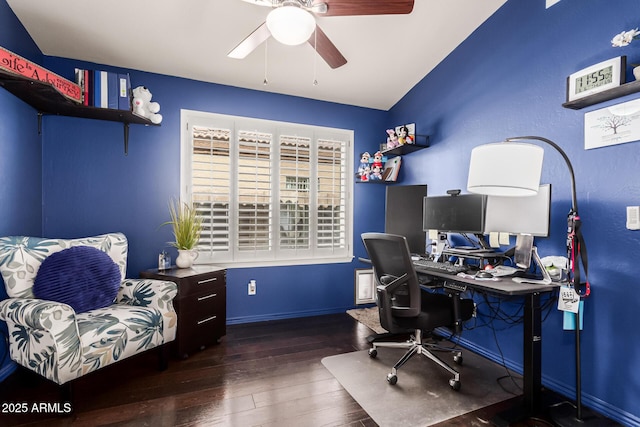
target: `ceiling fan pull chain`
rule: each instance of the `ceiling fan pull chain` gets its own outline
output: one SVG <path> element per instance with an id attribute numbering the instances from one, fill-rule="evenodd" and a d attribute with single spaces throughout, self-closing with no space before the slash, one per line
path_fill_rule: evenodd
<path id="1" fill-rule="evenodd" d="M 264 67 L 264 76 L 263 85 L 265 85 L 265 87 L 268 83 L 267 74 L 267 68 L 268 48 L 268 40 L 266 40 L 265 43 L 265 48 Z"/>
<path id="2" fill-rule="evenodd" d="M 317 30 L 318 29 L 314 30 L 314 56 L 313 65 L 314 71 L 313 69 L 314 76 L 313 85 L 316 86 L 318 85 L 317 76 L 317 55 L 318 57 L 317 50 Z"/>

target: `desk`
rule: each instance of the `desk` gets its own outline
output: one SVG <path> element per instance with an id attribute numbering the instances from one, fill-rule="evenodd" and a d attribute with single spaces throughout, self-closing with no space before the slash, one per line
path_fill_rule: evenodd
<path id="1" fill-rule="evenodd" d="M 542 398 L 541 365 L 542 333 L 542 321 L 540 301 L 540 294 L 553 292 L 561 286 L 557 282 L 548 285 L 517 283 L 508 278 L 503 278 L 499 280 L 477 280 L 439 272 L 420 270 L 416 269 L 417 275 L 424 275 L 436 280 L 444 282 L 448 281 L 466 285 L 470 288 L 480 292 L 484 292 L 499 296 L 521 296 L 525 298 L 523 339 L 524 365 L 523 379 L 524 385 L 522 407 L 499 415 L 500 420 L 495 420 L 497 425 L 507 425 L 512 422 L 540 414 Z"/>

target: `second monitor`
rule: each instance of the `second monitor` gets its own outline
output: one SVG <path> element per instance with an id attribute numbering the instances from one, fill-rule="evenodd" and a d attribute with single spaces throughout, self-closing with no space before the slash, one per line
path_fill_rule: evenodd
<path id="1" fill-rule="evenodd" d="M 486 201 L 487 197 L 483 195 L 473 194 L 462 194 L 453 196 L 433 196 L 425 197 L 423 201 L 423 231 L 434 230 L 441 232 L 480 234 L 484 234 L 484 225 Z"/>
<path id="2" fill-rule="evenodd" d="M 484 233 L 497 232 L 504 232 L 516 235 L 521 234 L 528 234 L 540 237 L 549 237 L 550 221 L 551 184 L 544 184 L 539 187 L 537 195 L 526 197 L 512 197 L 488 196 L 487 200 Z"/>

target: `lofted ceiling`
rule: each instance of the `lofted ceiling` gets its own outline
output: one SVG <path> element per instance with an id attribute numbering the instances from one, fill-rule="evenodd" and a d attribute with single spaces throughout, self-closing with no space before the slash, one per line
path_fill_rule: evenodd
<path id="1" fill-rule="evenodd" d="M 351 16 L 318 16 L 317 23 L 348 61 L 344 66 L 332 70 L 316 53 L 311 45 L 285 46 L 270 38 L 256 49 L 244 59 L 232 59 L 226 55 L 263 22 L 271 9 L 240 0 L 59 0 L 53 1 L 31 0 L 6 0 L 43 54 L 251 89 L 384 110 L 388 110 L 507 0 L 416 0 L 412 13 L 407 15 Z M 263 85 L 266 73 L 268 84 Z"/>

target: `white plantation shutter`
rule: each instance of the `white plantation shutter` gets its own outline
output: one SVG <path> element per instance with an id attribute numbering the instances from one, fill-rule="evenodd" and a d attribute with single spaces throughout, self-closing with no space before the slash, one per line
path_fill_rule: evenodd
<path id="1" fill-rule="evenodd" d="M 280 142 L 279 172 L 280 180 L 280 191 L 279 204 L 280 208 L 279 235 L 279 241 L 280 249 L 285 250 L 308 251 L 310 247 L 310 222 L 309 209 L 311 188 L 310 187 L 311 169 L 310 160 L 311 138 L 302 136 L 288 135 L 280 135 Z"/>
<path id="2" fill-rule="evenodd" d="M 237 135 L 238 157 L 238 165 L 236 177 L 238 192 L 237 196 L 238 206 L 237 216 L 238 220 L 238 226 L 235 233 L 238 244 L 238 251 L 255 257 L 259 251 L 270 251 L 272 247 L 271 237 L 272 209 L 272 151 L 271 134 L 253 131 L 238 130 Z"/>
<path id="3" fill-rule="evenodd" d="M 341 251 L 347 243 L 347 214 L 346 210 L 347 202 L 346 198 L 347 192 L 346 186 L 347 182 L 347 144 L 343 141 L 339 140 L 319 139 L 317 149 L 317 166 L 319 178 L 317 201 L 317 216 L 318 220 L 317 233 L 318 248 L 330 252 Z"/>
<path id="4" fill-rule="evenodd" d="M 182 200 L 192 200 L 203 220 L 204 227 L 198 249 L 200 256 L 198 262 L 263 265 L 296 263 L 345 262 L 352 258 L 352 209 L 350 191 L 353 185 L 352 160 L 352 131 L 236 117 L 182 110 L 183 127 L 181 173 Z"/>
<path id="5" fill-rule="evenodd" d="M 198 250 L 208 252 L 210 257 L 214 251 L 225 252 L 230 251 L 231 243 L 229 231 L 231 198 L 230 161 L 230 129 L 218 129 L 201 126 L 193 126 L 191 130 L 192 148 L 192 155 L 191 168 L 192 172 L 191 185 L 191 197 L 182 200 L 191 200 L 197 208 L 198 213 L 203 219 L 203 228 Z"/>

